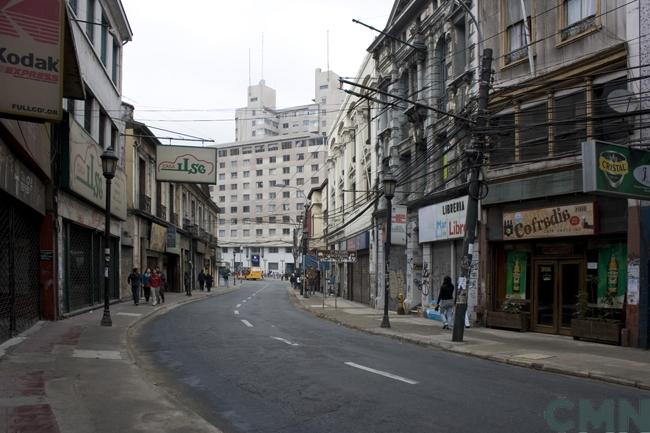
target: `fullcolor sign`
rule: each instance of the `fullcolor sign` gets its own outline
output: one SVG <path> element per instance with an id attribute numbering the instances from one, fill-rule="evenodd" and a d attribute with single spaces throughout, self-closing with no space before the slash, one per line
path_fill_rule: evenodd
<path id="1" fill-rule="evenodd" d="M 582 144 L 583 160 L 583 191 L 588 192 L 595 192 L 647 200 L 650 199 L 650 152 L 618 145 L 610 144 L 594 141 L 589 141 Z"/>
<path id="2" fill-rule="evenodd" d="M 61 110 L 63 82 L 63 44 L 64 0 L 15 0 L 0 2 L 0 87 L 2 94 L 0 101 L 0 112 L 21 116 L 50 120 L 60 120 L 62 115 Z"/>
<path id="3" fill-rule="evenodd" d="M 193 183 L 216 184 L 216 148 L 191 147 L 187 146 L 171 146 L 157 145 L 156 180 L 161 181 Z"/>
<path id="4" fill-rule="evenodd" d="M 503 239 L 509 240 L 554 237 L 584 235 L 595 235 L 594 203 L 582 203 L 572 205 L 503 213 Z"/>
<path id="5" fill-rule="evenodd" d="M 419 236 L 419 242 L 421 243 L 460 238 L 464 236 L 465 231 L 466 211 L 468 200 L 468 195 L 455 199 L 425 207 L 419 209 L 418 214 Z"/>

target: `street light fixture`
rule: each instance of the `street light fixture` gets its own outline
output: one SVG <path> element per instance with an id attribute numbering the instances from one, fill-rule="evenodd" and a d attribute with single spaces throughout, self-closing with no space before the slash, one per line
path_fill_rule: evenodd
<path id="1" fill-rule="evenodd" d="M 384 191 L 384 195 L 386 199 L 386 221 L 385 244 L 384 250 L 385 268 L 385 282 L 384 305 L 384 312 L 381 324 L 381 328 L 391 328 L 388 315 L 389 295 L 389 262 L 390 256 L 391 234 L 392 212 L 392 206 L 391 201 L 394 196 L 397 182 L 389 168 L 384 177 L 383 181 Z"/>
<path id="2" fill-rule="evenodd" d="M 101 320 L 101 326 L 112 326 L 112 322 L 110 312 L 109 290 L 110 284 L 110 273 L 109 271 L 111 258 L 110 241 L 111 202 L 111 182 L 115 175 L 118 158 L 115 154 L 112 148 L 108 148 L 101 155 L 101 159 L 103 174 L 106 180 L 106 195 L 105 218 L 104 249 L 105 257 L 104 280 L 104 309 L 103 316 Z"/>

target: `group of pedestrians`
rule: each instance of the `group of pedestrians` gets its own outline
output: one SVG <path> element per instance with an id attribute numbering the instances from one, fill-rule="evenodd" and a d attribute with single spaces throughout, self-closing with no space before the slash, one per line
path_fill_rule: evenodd
<path id="1" fill-rule="evenodd" d="M 157 305 L 165 302 L 165 298 L 164 294 L 166 289 L 167 281 L 167 277 L 165 272 L 156 267 L 155 269 L 147 268 L 144 273 L 139 273 L 138 268 L 133 268 L 133 271 L 128 275 L 127 281 L 131 286 L 133 301 L 134 305 L 139 305 L 142 293 L 146 303 L 149 303 L 151 298 L 151 305 Z"/>

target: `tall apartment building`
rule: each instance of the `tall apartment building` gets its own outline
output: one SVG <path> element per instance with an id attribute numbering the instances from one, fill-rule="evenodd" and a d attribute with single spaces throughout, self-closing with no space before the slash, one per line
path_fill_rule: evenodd
<path id="1" fill-rule="evenodd" d="M 294 242 L 302 237 L 302 221 L 309 191 L 327 179 L 326 150 L 323 136 L 338 111 L 343 94 L 337 87 L 338 74 L 316 69 L 314 103 L 281 109 L 275 109 L 275 90 L 267 86 L 264 81 L 249 87 L 247 107 L 239 109 L 236 116 L 237 133 L 235 142 L 216 145 L 218 149 L 217 185 L 212 188 L 212 198 L 222 210 L 218 223 L 218 237 L 223 263 L 236 270 L 242 267 L 259 266 L 266 272 L 290 272 L 295 269 Z"/>

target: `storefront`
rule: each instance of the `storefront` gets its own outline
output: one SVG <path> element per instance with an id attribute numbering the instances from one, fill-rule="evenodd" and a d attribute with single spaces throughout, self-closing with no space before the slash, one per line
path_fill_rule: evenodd
<path id="1" fill-rule="evenodd" d="M 623 311 L 627 286 L 627 200 L 600 196 L 575 195 L 516 203 L 511 203 L 486 208 L 488 251 L 486 268 L 494 270 L 486 279 L 488 286 L 488 311 L 521 311 L 529 321 L 529 329 L 539 332 L 572 335 L 572 320 L 588 311 L 590 315 L 624 322 Z"/>
<path id="2" fill-rule="evenodd" d="M 369 251 L 369 232 L 364 232 L 346 241 L 346 251 L 356 251 L 356 262 L 347 264 L 348 272 L 347 271 L 348 283 L 348 296 L 351 300 L 369 305 L 371 301 L 370 286 Z"/>

